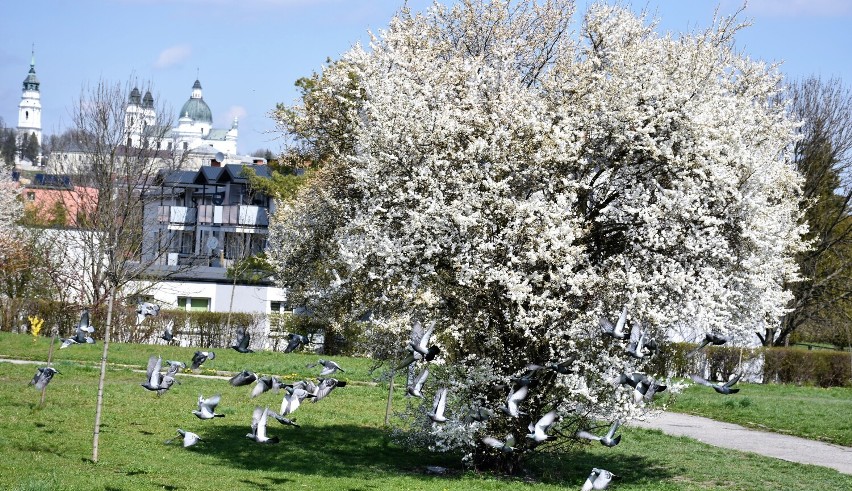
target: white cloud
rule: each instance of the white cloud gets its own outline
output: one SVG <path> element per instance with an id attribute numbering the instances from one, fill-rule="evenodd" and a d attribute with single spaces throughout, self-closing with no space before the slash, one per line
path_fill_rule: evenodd
<path id="1" fill-rule="evenodd" d="M 852 3 L 848 0 L 750 0 L 747 5 L 746 14 L 778 16 L 793 17 L 812 17 L 845 16 L 852 14 Z"/>
<path id="2" fill-rule="evenodd" d="M 188 44 L 181 44 L 173 46 L 167 48 L 161 52 L 158 58 L 154 63 L 154 67 L 160 69 L 167 68 L 181 63 L 187 59 L 192 54 L 192 47 Z"/>
<path id="3" fill-rule="evenodd" d="M 233 122 L 234 118 L 243 119 L 248 113 L 245 107 L 236 105 L 237 106 L 231 106 L 226 113 L 225 119 L 226 120 L 222 122 L 229 126 Z"/>

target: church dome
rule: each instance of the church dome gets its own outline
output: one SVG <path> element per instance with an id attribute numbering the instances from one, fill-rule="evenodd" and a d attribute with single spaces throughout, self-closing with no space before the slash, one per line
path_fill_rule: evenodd
<path id="1" fill-rule="evenodd" d="M 179 118 L 188 117 L 194 121 L 212 124 L 212 113 L 209 107 L 203 99 L 201 95 L 201 87 L 200 83 L 197 79 L 193 86 L 193 90 L 192 95 L 188 101 L 184 104 L 180 111 Z"/>

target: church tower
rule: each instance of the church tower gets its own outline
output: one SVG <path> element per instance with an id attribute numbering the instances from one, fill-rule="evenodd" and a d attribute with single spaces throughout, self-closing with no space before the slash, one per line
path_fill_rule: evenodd
<path id="1" fill-rule="evenodd" d="M 29 72 L 23 83 L 23 89 L 21 101 L 19 104 L 19 113 L 17 131 L 19 142 L 33 133 L 36 137 L 40 146 L 42 143 L 41 109 L 39 82 L 35 72 L 35 67 L 34 50 L 33 50 Z"/>

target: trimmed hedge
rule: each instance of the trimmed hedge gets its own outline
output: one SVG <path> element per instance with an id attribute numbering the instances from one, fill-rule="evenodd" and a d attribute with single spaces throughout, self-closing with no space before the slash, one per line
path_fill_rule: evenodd
<path id="1" fill-rule="evenodd" d="M 758 348 L 750 349 L 724 346 L 718 347 L 707 347 L 691 358 L 685 355 L 696 346 L 690 343 L 669 343 L 661 347 L 660 353 L 653 358 L 648 370 L 653 373 L 675 377 L 687 377 L 693 374 L 698 374 L 713 380 L 727 380 L 735 373 L 740 373 L 745 370 L 758 379 L 762 374 L 763 383 L 787 383 L 801 385 L 813 385 L 822 387 L 845 386 L 852 386 L 852 353 L 826 350 L 806 350 L 790 348 Z M 752 367 L 750 371 L 743 367 Z"/>
<path id="2" fill-rule="evenodd" d="M 764 382 L 791 383 L 801 385 L 817 385 L 821 387 L 846 386 L 852 385 L 852 354 L 843 352 L 824 350 L 806 350 L 787 348 L 767 348 L 763 350 L 764 356 Z"/>

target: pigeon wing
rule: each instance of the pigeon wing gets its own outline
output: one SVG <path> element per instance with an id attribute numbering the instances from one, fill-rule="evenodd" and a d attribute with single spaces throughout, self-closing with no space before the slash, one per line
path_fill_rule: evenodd
<path id="1" fill-rule="evenodd" d="M 731 387 L 737 383 L 740 379 L 741 378 L 741 374 L 736 374 L 733 378 L 724 384 L 725 387 Z"/>
<path id="2" fill-rule="evenodd" d="M 697 375 L 691 375 L 690 377 L 695 383 L 706 386 L 711 387 L 714 385 L 703 378 Z"/>
<path id="3" fill-rule="evenodd" d="M 602 438 L 598 436 L 584 430 L 580 430 L 575 433 L 575 436 L 579 438 L 583 438 L 591 440 L 595 440 L 598 441 Z"/>

